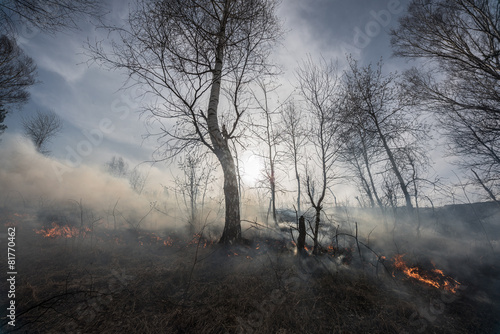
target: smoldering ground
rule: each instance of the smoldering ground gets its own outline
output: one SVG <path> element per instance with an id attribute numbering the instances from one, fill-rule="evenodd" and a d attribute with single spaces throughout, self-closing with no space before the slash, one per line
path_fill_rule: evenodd
<path id="1" fill-rule="evenodd" d="M 24 221 L 13 221 L 19 228 L 18 239 L 24 246 L 20 248 L 18 270 L 24 281 L 17 287 L 17 299 L 19 303 L 18 332 L 97 333 L 130 332 L 153 333 L 161 332 L 172 333 L 339 333 L 343 332 L 372 333 L 493 333 L 494 319 L 490 303 L 470 298 L 477 295 L 477 288 L 471 285 L 455 294 L 411 281 L 397 273 L 395 277 L 391 276 L 392 267 L 389 260 L 385 263 L 388 273 L 381 265 L 379 275 L 370 272 L 367 256 L 364 264 L 355 258 L 350 262 L 343 262 L 342 257 L 329 255 L 296 257 L 286 242 L 257 234 L 252 235 L 253 242 L 228 248 L 215 244 L 205 245 L 206 240 L 202 235 L 188 241 L 172 237 L 170 246 L 154 242 L 113 241 L 105 238 L 94 244 L 73 242 L 73 240 L 43 238 L 29 229 L 22 229 Z M 12 330 L 3 324 L 2 329 Z"/>

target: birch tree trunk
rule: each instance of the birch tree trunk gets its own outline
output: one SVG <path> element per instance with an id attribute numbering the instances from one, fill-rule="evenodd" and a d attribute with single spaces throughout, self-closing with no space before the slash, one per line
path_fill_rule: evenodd
<path id="1" fill-rule="evenodd" d="M 221 90 L 222 72 L 224 56 L 225 19 L 223 19 L 220 32 L 218 44 L 216 50 L 216 61 L 214 70 L 207 115 L 207 125 L 214 152 L 220 163 L 223 171 L 224 183 L 225 209 L 225 222 L 223 234 L 219 242 L 226 244 L 232 243 L 241 239 L 240 205 L 239 200 L 239 193 L 236 169 L 234 161 L 229 147 L 228 140 L 221 131 L 218 122 L 218 107 Z M 223 15 L 228 16 L 227 11 Z"/>

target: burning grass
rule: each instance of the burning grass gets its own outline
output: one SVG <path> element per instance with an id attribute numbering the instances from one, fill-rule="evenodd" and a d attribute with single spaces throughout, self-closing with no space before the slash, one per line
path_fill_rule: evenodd
<path id="1" fill-rule="evenodd" d="M 439 289 L 443 289 L 452 293 L 456 293 L 461 285 L 458 281 L 444 274 L 442 270 L 435 268 L 428 270 L 423 269 L 417 266 L 410 267 L 403 259 L 405 254 L 396 254 L 393 259 L 394 264 L 394 268 L 404 273 L 407 277 L 426 284 L 435 288 Z M 392 276 L 395 276 L 394 271 Z"/>
<path id="2" fill-rule="evenodd" d="M 80 236 L 84 235 L 92 230 L 86 227 L 79 228 L 72 226 L 67 225 L 61 226 L 55 222 L 52 221 L 51 228 L 43 228 L 39 230 L 35 230 L 36 233 L 41 235 L 47 238 L 57 238 L 61 237 L 66 238 L 71 238 Z"/>
<path id="3" fill-rule="evenodd" d="M 416 284 L 408 279 L 395 278 L 388 274 L 373 275 L 355 264 L 356 253 L 349 249 L 332 249 L 320 257 L 296 257 L 285 240 L 255 238 L 251 244 L 225 248 L 200 234 L 188 237 L 173 233 L 165 234 L 142 231 L 112 231 L 105 230 L 74 234 L 61 234 L 60 238 L 50 238 L 34 232 L 32 226 L 23 226 L 22 218 L 16 218 L 19 229 L 19 284 L 17 288 L 18 321 L 14 332 L 21 333 L 246 333 L 459 333 L 491 332 L 493 324 L 482 306 L 468 296 L 468 290 L 451 292 L 444 289 L 446 280 L 452 285 L 451 278 L 438 271 L 416 271 L 422 277 L 430 273 L 439 281 L 439 289 L 434 285 Z M 426 304 L 437 299 L 449 301 L 435 313 Z M 414 272 L 409 265 L 395 263 L 394 270 Z M 3 320 L 1 330 L 10 329 Z M 342 256 L 351 258 L 347 262 L 338 259 Z"/>

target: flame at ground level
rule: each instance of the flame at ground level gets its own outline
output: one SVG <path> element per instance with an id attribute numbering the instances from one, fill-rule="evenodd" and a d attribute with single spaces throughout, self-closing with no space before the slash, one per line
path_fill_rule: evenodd
<path id="1" fill-rule="evenodd" d="M 36 233 L 42 235 L 47 238 L 56 238 L 61 237 L 66 238 L 70 238 L 85 234 L 91 230 L 87 227 L 79 228 L 73 226 L 71 227 L 67 225 L 61 226 L 55 222 L 51 223 L 52 228 L 46 228 L 39 230 L 35 230 Z"/>
<path id="2" fill-rule="evenodd" d="M 451 292 L 456 293 L 460 285 L 460 283 L 452 278 L 444 274 L 442 270 L 435 268 L 429 272 L 424 271 L 418 267 L 410 267 L 404 262 L 403 258 L 405 254 L 398 254 L 393 257 L 394 267 L 403 272 L 407 276 L 434 287 L 443 289 Z"/>

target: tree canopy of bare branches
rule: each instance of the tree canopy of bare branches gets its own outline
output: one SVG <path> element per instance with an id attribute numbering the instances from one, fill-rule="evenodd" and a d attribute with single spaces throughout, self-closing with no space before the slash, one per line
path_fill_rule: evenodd
<path id="1" fill-rule="evenodd" d="M 427 60 L 427 70 L 412 69 L 406 73 L 408 80 L 407 92 L 419 101 L 425 109 L 432 110 L 439 120 L 443 131 L 449 140 L 449 153 L 460 158 L 459 165 L 469 173 L 471 181 L 485 189 L 488 197 L 497 200 L 500 193 L 500 7 L 499 1 L 479 0 L 413 0 L 409 6 L 407 15 L 401 18 L 399 27 L 392 31 L 392 44 L 396 55 L 409 58 L 419 58 Z"/>
<path id="2" fill-rule="evenodd" d="M 362 184 L 366 189 L 368 196 L 373 195 L 381 207 L 381 201 L 374 183 L 372 168 L 375 162 L 386 162 L 385 170 L 389 170 L 394 177 L 404 197 L 407 209 L 411 213 L 413 209 L 410 190 L 411 176 L 418 166 L 425 165 L 428 161 L 420 148 L 425 142 L 428 130 L 427 125 L 419 119 L 419 114 L 412 107 L 412 100 L 405 97 L 395 74 L 383 75 L 381 61 L 375 69 L 370 65 L 361 67 L 356 60 L 349 59 L 350 68 L 345 75 L 345 97 L 343 123 L 347 125 L 348 130 L 346 144 L 347 152 L 351 163 L 355 163 L 362 178 Z M 352 141 L 360 143 L 357 148 L 352 148 Z M 363 176 L 365 170 L 368 177 Z"/>
<path id="3" fill-rule="evenodd" d="M 83 15 L 99 16 L 101 13 L 101 3 L 95 0 L 32 0 L 28 1 L 20 0 L 4 0 L 0 2 L 0 28 L 4 31 L 9 33 L 18 30 L 20 25 L 29 25 L 30 28 L 34 28 L 48 32 L 54 32 L 64 28 L 76 28 L 78 19 Z"/>
<path id="4" fill-rule="evenodd" d="M 3 134 L 3 133 L 7 127 L 3 124 L 2 124 L 4 121 L 7 114 L 7 110 L 2 106 L 4 105 L 0 105 L 0 135 Z"/>
<path id="5" fill-rule="evenodd" d="M 281 132 L 278 127 L 277 117 L 280 106 L 272 109 L 270 105 L 271 95 L 279 86 L 273 85 L 272 83 L 261 80 L 257 80 L 257 85 L 260 89 L 261 96 L 254 92 L 254 97 L 261 115 L 262 123 L 256 122 L 252 124 L 254 137 L 258 140 L 260 146 L 264 147 L 263 152 L 258 154 L 263 160 L 264 164 L 264 169 L 263 173 L 264 179 L 259 182 L 264 188 L 269 190 L 270 196 L 270 203 L 266 221 L 268 223 L 269 212 L 271 212 L 274 224 L 277 224 L 276 196 L 278 191 L 279 185 L 278 164 L 282 162 L 283 153 L 279 146 L 282 140 Z"/>
<path id="6" fill-rule="evenodd" d="M 54 111 L 42 112 L 38 111 L 30 117 L 23 119 L 22 123 L 25 134 L 28 138 L 32 140 L 38 152 L 45 154 L 49 154 L 50 152 L 47 148 L 48 142 L 62 130 L 62 122 L 59 116 Z"/>
<path id="7" fill-rule="evenodd" d="M 306 133 L 306 123 L 304 120 L 305 112 L 304 114 L 294 101 L 290 101 L 284 105 L 281 112 L 283 145 L 286 149 L 284 153 L 286 159 L 293 161 L 295 176 L 297 183 L 297 212 L 299 216 L 302 214 L 301 205 L 301 177 L 299 169 L 300 164 L 299 162 L 303 157 L 303 150 L 305 146 L 307 138 Z"/>
<path id="8" fill-rule="evenodd" d="M 2 123 L 10 107 L 18 107 L 27 101 L 29 97 L 29 93 L 26 89 L 35 83 L 36 66 L 31 58 L 25 55 L 23 51 L 18 46 L 15 40 L 4 35 L 0 36 L 0 105 L 3 110 L 0 119 L 0 124 L 4 131 L 5 127 Z"/>
<path id="9" fill-rule="evenodd" d="M 148 115 L 161 124 L 161 152 L 168 158 L 200 144 L 204 145 L 218 157 L 224 176 L 225 211 L 225 228 L 220 242 L 230 243 L 241 238 L 238 185 L 235 164 L 229 143 L 239 134 L 239 125 L 247 110 L 244 100 L 249 94 L 248 85 L 258 77 L 272 72 L 272 67 L 267 60 L 272 46 L 280 35 L 281 27 L 275 13 L 278 4 L 277 0 L 166 0 L 154 2 L 139 0 L 129 16 L 127 28 L 117 27 L 107 27 L 118 38 L 108 50 L 102 44 L 88 45 L 94 60 L 110 68 L 126 70 L 133 81 L 144 86 L 159 102 L 145 108 Z M 219 107 L 224 102 L 224 109 Z"/>
<path id="10" fill-rule="evenodd" d="M 15 40 L 4 35 L 0 37 L 0 103 L 5 106 L 7 105 L 20 104 L 27 101 L 29 94 L 26 90 L 28 87 L 35 83 L 34 75 L 35 76 L 36 67 L 32 59 L 24 54 L 24 52 L 18 46 Z"/>

